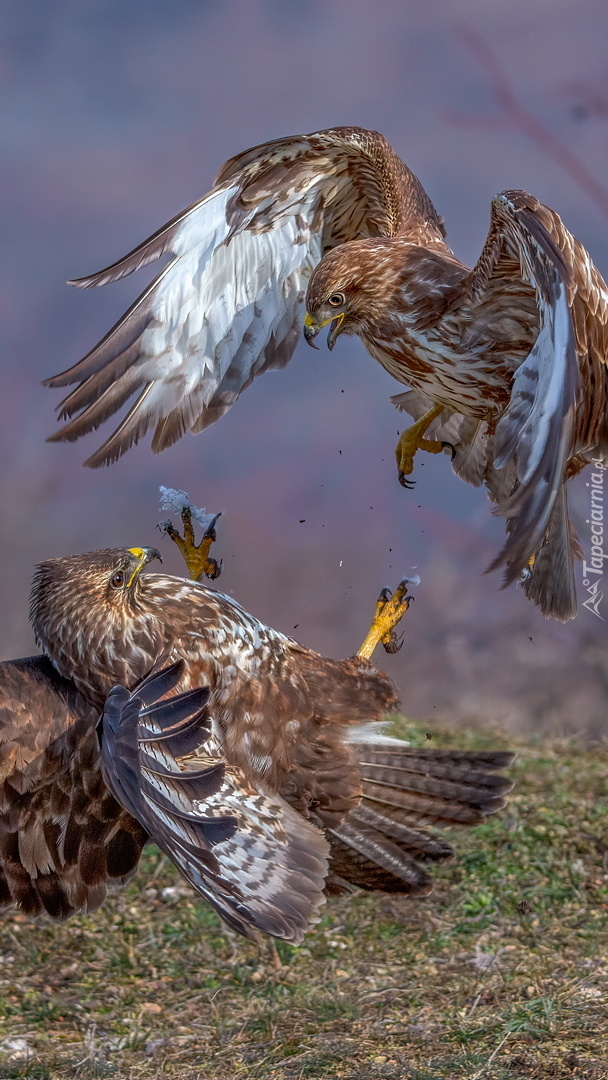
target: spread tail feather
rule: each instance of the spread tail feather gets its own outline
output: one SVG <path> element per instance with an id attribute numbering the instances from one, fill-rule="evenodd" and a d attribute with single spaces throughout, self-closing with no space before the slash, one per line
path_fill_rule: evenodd
<path id="1" fill-rule="evenodd" d="M 421 863 L 441 861 L 454 854 L 451 845 L 443 838 L 427 830 L 429 826 L 474 825 L 501 808 L 513 783 L 495 771 L 511 764 L 514 755 L 509 752 L 442 751 L 412 748 L 396 739 L 376 735 L 368 741 L 354 743 L 362 775 L 362 796 L 360 804 L 330 834 L 331 846 L 330 869 L 334 889 L 347 881 L 362 888 L 388 892 L 425 893 L 432 888 L 432 879 Z"/>

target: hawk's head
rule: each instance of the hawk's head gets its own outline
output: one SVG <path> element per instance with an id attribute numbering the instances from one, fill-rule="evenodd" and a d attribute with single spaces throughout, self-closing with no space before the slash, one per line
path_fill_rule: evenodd
<path id="1" fill-rule="evenodd" d="M 162 629 L 141 601 L 139 576 L 143 567 L 161 555 L 155 548 L 132 548 L 128 549 L 107 549 L 48 560 L 36 567 L 30 598 L 30 617 L 37 642 L 64 676 L 72 679 L 91 697 L 103 700 L 112 685 L 120 683 L 129 687 L 145 674 L 162 649 Z"/>
<path id="2" fill-rule="evenodd" d="M 343 333 L 359 335 L 371 330 L 395 304 L 395 294 L 401 283 L 403 268 L 403 253 L 396 247 L 394 239 L 382 238 L 370 238 L 341 244 L 325 255 L 312 274 L 307 291 L 304 335 L 308 343 L 314 346 L 314 339 L 323 327 L 330 325 L 327 341 L 328 347 L 332 349 L 339 334 Z"/>

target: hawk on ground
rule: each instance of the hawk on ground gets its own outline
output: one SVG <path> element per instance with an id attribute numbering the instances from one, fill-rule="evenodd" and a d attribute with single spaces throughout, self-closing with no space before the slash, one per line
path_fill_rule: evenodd
<path id="1" fill-rule="evenodd" d="M 568 231 L 557 214 L 523 191 L 505 191 L 492 201 L 489 235 L 473 270 L 456 258 L 446 243 L 443 224 L 421 184 L 379 133 L 346 127 L 271 141 L 239 154 L 222 166 L 212 190 L 116 264 L 72 283 L 84 289 L 114 281 L 168 253 L 170 261 L 102 341 L 81 362 L 47 381 L 54 388 L 79 383 L 59 407 L 60 418 L 69 420 L 51 439 L 72 441 L 95 429 L 137 395 L 119 426 L 85 464 L 92 467 L 112 463 L 153 427 L 152 449 L 158 453 L 189 430 L 197 434 L 223 415 L 257 375 L 286 365 L 304 328 L 309 341 L 328 324 L 330 348 L 340 334 L 357 334 L 373 357 L 411 391 L 392 400 L 417 421 L 403 434 L 396 450 L 400 477 L 406 487 L 416 450 L 452 450 L 454 471 L 473 485 L 485 484 L 500 516 L 507 518 L 507 541 L 492 566 L 505 565 L 505 582 L 520 578 L 527 594 L 547 615 L 566 621 L 576 613 L 573 559 L 581 550 L 569 523 L 565 483 L 591 459 L 605 454 L 607 430 L 608 289 L 584 248 Z"/>
<path id="2" fill-rule="evenodd" d="M 327 658 L 259 622 L 231 598 L 193 581 L 141 571 L 158 554 L 153 548 L 107 550 L 50 560 L 37 567 L 31 598 L 32 625 L 45 656 L 0 664 L 0 729 L 2 773 L 0 792 L 1 901 L 60 917 L 101 903 L 107 883 L 125 880 L 134 870 L 145 841 L 151 836 L 232 927 L 248 937 L 262 931 L 296 944 L 318 917 L 325 893 L 354 886 L 391 892 L 426 893 L 432 884 L 424 863 L 445 859 L 453 849 L 431 826 L 473 825 L 501 807 L 511 783 L 495 771 L 511 764 L 511 753 L 417 749 L 380 733 L 378 722 L 398 707 L 395 689 L 389 678 L 360 656 L 341 661 Z"/>

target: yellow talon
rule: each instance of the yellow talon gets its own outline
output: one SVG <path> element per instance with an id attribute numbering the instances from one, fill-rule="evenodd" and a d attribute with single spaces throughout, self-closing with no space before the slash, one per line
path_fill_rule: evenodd
<path id="1" fill-rule="evenodd" d="M 209 556 L 211 545 L 216 539 L 215 525 L 220 513 L 216 514 L 208 526 L 199 544 L 195 544 L 195 536 L 190 507 L 186 506 L 181 511 L 184 535 L 180 534 L 169 520 L 161 527 L 178 546 L 186 564 L 189 575 L 194 581 L 200 581 L 203 576 L 214 579 L 220 576 L 222 564 Z"/>
<path id="2" fill-rule="evenodd" d="M 388 589 L 383 589 L 377 602 L 375 612 L 370 629 L 362 645 L 356 655 L 369 660 L 380 642 L 388 653 L 395 653 L 401 648 L 402 640 L 395 634 L 395 629 L 402 617 L 408 609 L 413 598 L 406 595 L 408 582 L 404 579 L 393 593 Z"/>
<path id="3" fill-rule="evenodd" d="M 440 453 L 445 447 L 451 445 L 441 441 L 425 439 L 424 434 L 432 423 L 444 410 L 444 405 L 437 404 L 412 425 L 402 432 L 395 451 L 399 473 L 399 480 L 402 486 L 409 487 L 413 486 L 413 481 L 409 481 L 405 478 L 413 472 L 415 454 L 420 449 L 433 454 Z"/>

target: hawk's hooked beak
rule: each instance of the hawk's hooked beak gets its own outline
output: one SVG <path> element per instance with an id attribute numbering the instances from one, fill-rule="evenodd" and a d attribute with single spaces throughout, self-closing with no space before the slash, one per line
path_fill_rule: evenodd
<path id="1" fill-rule="evenodd" d="M 345 317 L 344 313 L 329 318 L 321 322 L 317 322 L 308 312 L 305 316 L 303 333 L 305 339 L 309 345 L 314 348 L 318 348 L 314 342 L 314 339 L 323 328 L 331 323 L 330 330 L 328 334 L 327 343 L 329 349 L 332 350 L 338 335 L 339 335 L 343 321 Z"/>
<path id="2" fill-rule="evenodd" d="M 141 571 L 145 565 L 152 561 L 158 559 L 162 564 L 162 559 L 160 553 L 156 548 L 148 547 L 145 548 L 136 547 L 128 549 L 129 553 L 133 555 L 136 561 L 127 585 L 129 587 Z"/>
<path id="3" fill-rule="evenodd" d="M 314 343 L 314 339 L 322 329 L 323 323 L 317 324 L 312 316 L 308 313 L 306 313 L 304 320 L 303 334 L 306 341 L 313 348 L 318 349 L 318 346 Z"/>

